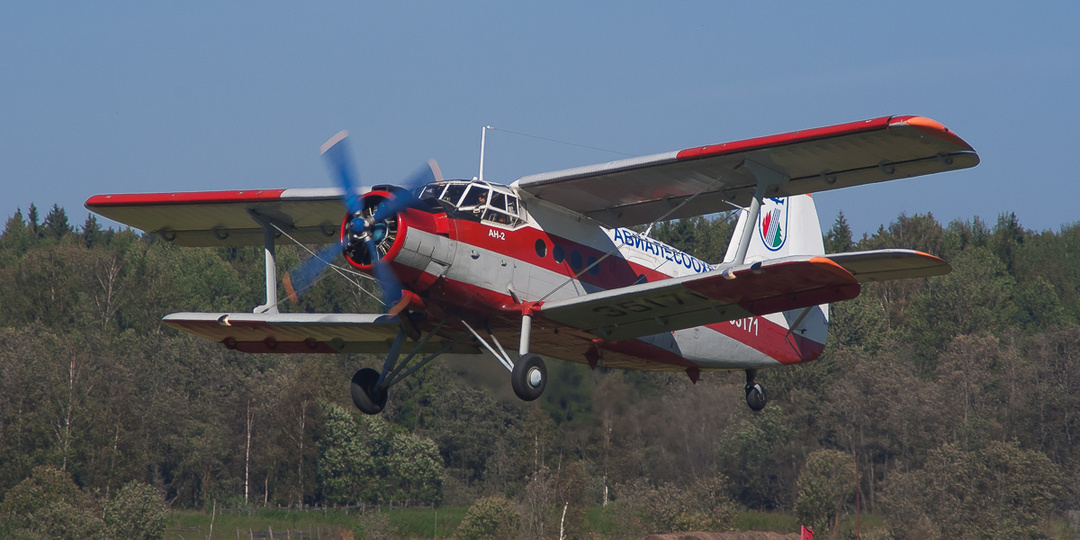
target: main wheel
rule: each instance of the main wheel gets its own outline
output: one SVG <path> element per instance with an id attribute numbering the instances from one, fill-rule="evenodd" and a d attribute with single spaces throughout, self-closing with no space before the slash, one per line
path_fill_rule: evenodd
<path id="1" fill-rule="evenodd" d="M 545 363 L 540 356 L 533 354 L 527 354 L 520 357 L 512 370 L 511 379 L 513 390 L 522 401 L 532 401 L 538 398 L 543 394 L 547 380 Z"/>
<path id="2" fill-rule="evenodd" d="M 765 407 L 768 401 L 768 397 L 764 388 L 759 383 L 755 383 L 746 386 L 746 400 L 749 407 L 755 411 L 760 411 Z"/>
<path id="3" fill-rule="evenodd" d="M 364 368 L 357 371 L 352 378 L 351 385 L 351 396 L 355 406 L 365 414 L 374 415 L 380 413 L 384 408 L 387 401 L 387 393 L 385 389 L 380 391 L 375 388 L 380 375 L 378 371 L 368 368 Z"/>

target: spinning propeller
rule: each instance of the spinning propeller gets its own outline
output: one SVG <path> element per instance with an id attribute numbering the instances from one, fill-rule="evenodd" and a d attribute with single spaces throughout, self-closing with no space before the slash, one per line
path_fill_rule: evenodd
<path id="1" fill-rule="evenodd" d="M 342 198 L 348 213 L 341 241 L 322 250 L 285 277 L 283 281 L 290 298 L 296 304 L 299 296 L 314 284 L 339 253 L 345 253 L 353 256 L 354 260 L 361 259 L 365 251 L 375 279 L 382 293 L 382 300 L 389 313 L 396 314 L 403 308 L 402 284 L 389 264 L 382 257 L 379 246 L 385 240 L 393 241 L 392 221 L 399 211 L 419 205 L 419 200 L 413 192 L 413 188 L 442 179 L 437 163 L 433 160 L 405 180 L 401 189 L 393 190 L 390 195 L 374 206 L 365 206 L 359 191 L 347 143 L 347 132 L 342 130 L 323 144 L 320 150 L 343 192 Z"/>

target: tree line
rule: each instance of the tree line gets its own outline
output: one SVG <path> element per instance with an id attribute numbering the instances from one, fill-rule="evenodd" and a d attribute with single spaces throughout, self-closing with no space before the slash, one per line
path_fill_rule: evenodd
<path id="1" fill-rule="evenodd" d="M 77 228 L 55 204 L 42 220 L 34 206 L 7 219 L 0 242 L 0 492 L 8 496 L 44 465 L 105 500 L 134 483 L 152 487 L 172 508 L 205 508 L 215 503 L 284 506 L 366 503 L 397 506 L 443 504 L 516 509 L 515 526 L 530 537 L 583 536 L 585 507 L 604 506 L 624 534 L 728 526 L 737 508 L 787 512 L 827 530 L 856 507 L 881 515 L 895 538 L 1043 534 L 1051 518 L 1064 516 L 1080 493 L 1080 450 L 1072 436 L 1080 431 L 1080 225 L 1068 224 L 1055 231 L 1028 231 L 1009 213 L 990 225 L 977 218 L 941 224 L 930 215 L 902 216 L 856 240 L 841 213 L 824 237 L 828 252 L 901 247 L 939 255 L 952 263 L 953 273 L 936 278 L 865 285 L 860 298 L 831 306 L 831 333 L 825 353 L 813 363 L 759 374 L 773 399 L 765 410 L 752 414 L 742 402 L 742 374 L 708 373 L 694 386 L 682 375 L 614 371 L 564 363 L 549 364 L 549 389 L 538 403 L 524 404 L 511 397 L 505 374 L 494 361 L 436 362 L 394 389 L 384 416 L 362 417 L 347 401 L 346 380 L 359 366 L 381 366 L 381 358 L 362 355 L 245 355 L 162 326 L 161 317 L 169 312 L 244 310 L 262 302 L 262 252 L 256 248 L 183 248 L 128 230 L 104 230 L 92 215 Z M 730 216 L 660 223 L 652 236 L 709 261 L 721 261 L 734 225 Z M 375 311 L 373 301 L 354 284 L 331 273 L 289 311 Z M 299 251 L 279 249 L 279 272 L 287 271 L 303 257 Z"/>

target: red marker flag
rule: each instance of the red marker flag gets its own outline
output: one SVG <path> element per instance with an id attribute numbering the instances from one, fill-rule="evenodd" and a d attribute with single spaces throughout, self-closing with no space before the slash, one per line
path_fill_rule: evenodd
<path id="1" fill-rule="evenodd" d="M 800 531 L 800 540 L 813 540 L 814 535 L 812 530 L 807 528 L 804 526 L 800 526 L 801 530 Z"/>

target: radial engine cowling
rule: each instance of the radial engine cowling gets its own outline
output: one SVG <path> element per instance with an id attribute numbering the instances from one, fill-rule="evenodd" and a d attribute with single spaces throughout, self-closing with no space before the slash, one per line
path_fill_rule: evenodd
<path id="1" fill-rule="evenodd" d="M 452 245 L 445 231 L 447 221 L 445 215 L 412 208 L 405 208 L 379 222 L 374 221 L 373 216 L 378 205 L 394 196 L 388 188 L 376 187 L 362 197 L 362 209 L 360 217 L 365 224 L 361 231 L 352 216 L 344 216 L 341 231 L 345 258 L 355 269 L 374 276 L 371 254 L 365 243 L 369 234 L 374 242 L 379 259 L 389 265 L 403 285 L 415 292 L 424 291 L 445 270 L 452 258 Z"/>

